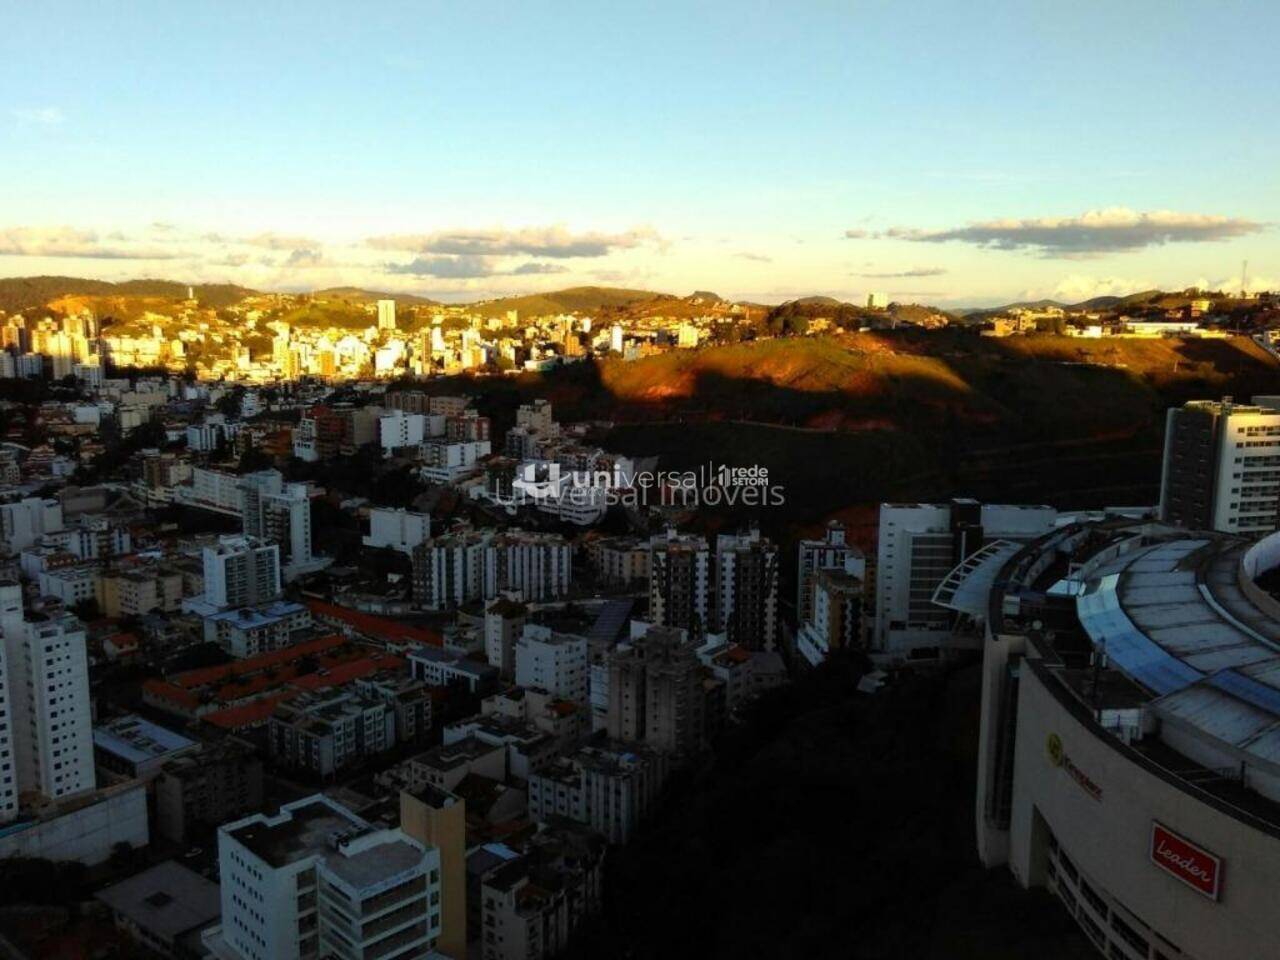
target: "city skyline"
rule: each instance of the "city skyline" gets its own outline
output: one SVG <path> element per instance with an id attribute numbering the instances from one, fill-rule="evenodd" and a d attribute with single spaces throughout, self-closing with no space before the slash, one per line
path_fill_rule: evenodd
<path id="1" fill-rule="evenodd" d="M 73 3 L 14 13 L 0 70 L 8 96 L 0 107 L 0 176 L 24 188 L 7 198 L 0 224 L 0 276 L 54 274 L 113 279 L 155 277 L 293 291 L 345 284 L 457 302 L 592 283 L 686 294 L 704 288 L 734 299 L 774 302 L 817 293 L 858 301 L 874 290 L 899 300 L 961 307 L 1049 297 L 1069 302 L 1157 287 L 1239 288 L 1246 258 L 1251 290 L 1280 287 L 1280 192 L 1269 164 L 1277 145 L 1265 47 L 1278 13 L 1264 4 L 1245 4 L 1229 17 L 1206 5 L 1175 9 L 1145 3 L 1070 12 L 1000 6 L 985 19 L 930 3 L 908 12 L 880 4 L 795 10 L 767 5 L 630 11 L 530 5 L 511 11 L 384 5 L 354 18 L 322 5 L 305 20 L 290 11 L 155 6 L 123 21 Z"/>

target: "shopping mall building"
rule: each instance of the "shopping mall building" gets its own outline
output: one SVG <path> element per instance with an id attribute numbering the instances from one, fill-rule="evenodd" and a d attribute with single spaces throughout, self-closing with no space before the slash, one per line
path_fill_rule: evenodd
<path id="1" fill-rule="evenodd" d="M 1280 533 L 1259 542 L 1117 517 L 1067 523 L 1028 544 L 994 541 L 956 568 L 937 589 L 934 601 L 960 613 L 960 623 L 986 633 L 976 815 L 979 853 L 988 866 L 1006 864 L 1021 884 L 1050 889 L 1107 957 L 1131 960 L 1255 960 L 1280 954 Z"/>

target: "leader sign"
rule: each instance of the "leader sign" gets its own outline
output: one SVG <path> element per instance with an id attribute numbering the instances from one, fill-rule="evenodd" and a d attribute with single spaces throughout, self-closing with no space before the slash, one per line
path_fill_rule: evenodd
<path id="1" fill-rule="evenodd" d="M 1153 820 L 1151 838 L 1150 855 L 1153 863 L 1196 891 L 1213 900 L 1219 900 L 1223 866 L 1221 859 Z"/>

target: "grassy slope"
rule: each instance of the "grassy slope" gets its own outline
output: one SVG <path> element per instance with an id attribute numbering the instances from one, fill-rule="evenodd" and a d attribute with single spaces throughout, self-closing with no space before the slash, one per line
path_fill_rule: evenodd
<path id="1" fill-rule="evenodd" d="M 521 318 L 541 315 L 624 306 L 633 302 L 651 299 L 660 295 L 649 291 L 619 288 L 585 286 L 542 294 L 502 298 L 473 305 L 476 312 L 484 316 L 500 316 L 511 310 L 518 310 Z"/>

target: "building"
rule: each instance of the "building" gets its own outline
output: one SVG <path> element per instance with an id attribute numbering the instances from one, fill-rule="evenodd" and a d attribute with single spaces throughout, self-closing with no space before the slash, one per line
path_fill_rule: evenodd
<path id="1" fill-rule="evenodd" d="M 235 658 L 248 658 L 288 647 L 311 635 L 312 618 L 308 607 L 297 602 L 279 600 L 252 607 L 238 607 L 208 614 L 202 617 L 203 634 L 206 642 L 216 643 Z"/>
<path id="2" fill-rule="evenodd" d="M 390 508 L 374 507 L 369 510 L 370 533 L 362 538 L 363 545 L 372 548 L 388 548 L 412 555 L 413 549 L 431 537 L 431 520 L 429 514 Z"/>
<path id="3" fill-rule="evenodd" d="M 221 885 L 221 923 L 206 934 L 204 942 L 214 956 L 244 960 L 282 960 L 320 956 L 397 958 L 422 957 L 434 948 L 440 928 L 440 853 L 395 829 L 376 829 L 328 797 L 317 795 L 284 805 L 274 818 L 259 814 L 219 827 L 218 842 Z"/>
<path id="4" fill-rule="evenodd" d="M 696 754 L 702 747 L 704 730 L 702 670 L 696 647 L 682 630 L 651 626 L 644 634 L 620 645 L 607 655 L 608 692 L 607 729 L 610 740 L 644 744 L 666 753 L 684 756 Z"/>
<path id="5" fill-rule="evenodd" d="M 160 836 L 174 843 L 185 844 L 222 824 L 260 808 L 263 801 L 263 768 L 255 750 L 246 744 L 233 739 L 225 739 L 217 743 L 202 745 L 197 752 L 184 754 L 164 762 L 153 782 L 155 801 L 155 827 Z"/>
<path id="6" fill-rule="evenodd" d="M 585 746 L 531 776 L 528 782 L 529 817 L 544 823 L 560 816 L 589 827 L 613 844 L 625 844 L 656 803 L 668 773 L 669 761 L 664 754 L 638 745 L 617 743 L 604 746 Z"/>
<path id="7" fill-rule="evenodd" d="M 384 700 L 338 690 L 320 692 L 305 692 L 277 705 L 268 723 L 268 743 L 270 758 L 278 766 L 310 772 L 322 778 L 328 778 L 348 767 L 392 748 L 396 743 L 394 712 Z"/>
<path id="8" fill-rule="evenodd" d="M 433 687 L 460 685 L 470 693 L 484 695 L 497 687 L 499 677 L 498 670 L 487 663 L 474 660 L 457 651 L 433 647 L 418 647 L 407 652 L 411 677 Z"/>
<path id="9" fill-rule="evenodd" d="M 604 583 L 612 585 L 629 585 L 635 582 L 649 580 L 650 545 L 641 539 L 629 537 L 600 537 L 588 541 L 587 546 L 589 562 L 597 577 Z"/>
<path id="10" fill-rule="evenodd" d="M 59 500 L 30 497 L 20 500 L 0 504 L 0 537 L 13 553 L 18 553 L 35 543 L 43 535 L 61 530 L 63 526 L 63 512 Z"/>
<path id="11" fill-rule="evenodd" d="M 649 617 L 654 623 L 696 632 L 703 631 L 715 623 L 713 555 L 704 537 L 694 535 L 680 535 L 670 528 L 666 533 L 652 538 L 649 548 Z"/>
<path id="12" fill-rule="evenodd" d="M 200 747 L 197 742 L 137 715 L 125 715 L 95 727 L 93 733 L 95 756 L 100 768 L 134 779 L 154 779 L 167 762 L 177 757 L 197 751 Z"/>
<path id="13" fill-rule="evenodd" d="M 864 582 L 861 577 L 842 569 L 819 569 L 812 576 L 810 615 L 800 626 L 796 641 L 798 653 L 812 666 L 818 666 L 834 650 L 860 648 Z"/>
<path id="14" fill-rule="evenodd" d="M 529 840 L 529 847 L 522 855 L 498 858 L 499 863 L 484 873 L 479 886 L 482 960 L 546 960 L 565 950 L 576 927 L 601 909 L 604 847 L 598 839 L 581 833 L 570 836 L 562 830 L 542 833 Z"/>
<path id="15" fill-rule="evenodd" d="M 515 674 L 515 646 L 522 635 L 529 609 L 523 604 L 500 596 L 486 607 L 484 624 L 486 657 L 490 665 L 498 669 L 502 679 L 512 679 Z"/>
<path id="16" fill-rule="evenodd" d="M 400 795 L 400 827 L 410 837 L 439 851 L 441 883 L 440 917 L 441 927 L 437 945 L 444 956 L 461 958 L 467 956 L 466 802 L 460 797 L 447 791 L 425 785 L 414 791 L 402 791 Z"/>
<path id="17" fill-rule="evenodd" d="M 282 575 L 289 577 L 313 569 L 312 538 L 310 498 L 306 484 L 295 483 L 285 484 L 280 473 L 273 469 L 245 475 L 241 479 L 241 514 L 244 534 L 278 545 Z"/>
<path id="18" fill-rule="evenodd" d="M 1028 544 L 993 543 L 963 565 L 935 592 L 936 602 L 983 625 L 983 680 L 975 815 L 980 857 L 987 866 L 1007 865 L 1020 885 L 1048 888 L 1106 957 L 1241 960 L 1273 955 L 1280 932 L 1280 916 L 1273 907 L 1280 878 L 1280 603 L 1274 574 L 1280 565 L 1280 536 L 1252 539 L 1116 518 L 1065 525 Z"/>
<path id="19" fill-rule="evenodd" d="M 91 792 L 96 788 L 88 668 L 83 626 L 70 614 L 53 617 L 35 613 L 30 620 L 24 619 L 21 587 L 15 583 L 0 583 L 0 629 L 3 633 L 3 655 L 0 659 L 0 754 L 6 761 L 0 764 L 0 823 L 19 817 L 21 797 L 34 796 L 45 802 Z"/>
<path id="20" fill-rule="evenodd" d="M 542 691 L 579 704 L 586 703 L 588 691 L 588 646 L 586 636 L 558 632 L 547 626 L 534 623 L 525 623 L 522 634 L 515 646 L 515 681 L 518 686 Z"/>
<path id="21" fill-rule="evenodd" d="M 1058 515 L 1051 506 L 985 505 L 970 499 L 958 499 L 942 504 L 882 504 L 880 508 L 875 593 L 875 622 L 870 644 L 874 655 L 890 660 L 936 659 L 955 646 L 973 647 L 973 638 L 953 635 L 954 614 L 931 603 L 933 591 L 956 565 L 994 539 L 1029 541 L 1050 529 Z"/>
<path id="22" fill-rule="evenodd" d="M 94 897 L 110 909 L 115 926 L 144 948 L 156 955 L 175 959 L 199 956 L 202 934 L 217 922 L 220 912 L 219 886 L 173 860 L 167 860 L 98 892 Z"/>
<path id="23" fill-rule="evenodd" d="M 206 603 L 219 610 L 251 607 L 278 599 L 281 593 L 280 547 L 255 536 L 226 536 L 219 538 L 217 545 L 203 548 L 202 555 Z"/>
<path id="24" fill-rule="evenodd" d="M 1280 396 L 1260 396 L 1250 405 L 1235 405 L 1229 397 L 1221 401 L 1196 401 L 1168 410 L 1161 481 L 1160 519 L 1191 529 L 1208 530 L 1254 536 L 1266 535 L 1280 527 Z"/>
<path id="25" fill-rule="evenodd" d="M 772 649 L 775 643 L 777 622 L 778 551 L 776 547 L 756 530 L 739 535 L 721 535 L 717 537 L 715 565 L 717 581 L 715 631 L 724 633 L 729 641 L 753 650 Z"/>
<path id="26" fill-rule="evenodd" d="M 823 539 L 803 539 L 799 542 L 798 551 L 796 610 L 796 622 L 802 624 L 811 618 L 813 599 L 813 578 L 817 571 L 826 569 L 845 570 L 860 578 L 865 578 L 865 559 L 859 549 L 846 541 L 845 528 L 835 520 L 827 525 Z M 847 566 L 847 561 L 853 557 L 853 566 Z"/>
<path id="27" fill-rule="evenodd" d="M 397 328 L 396 319 L 396 303 L 394 299 L 381 299 L 376 302 L 377 314 L 377 325 L 379 330 L 388 331 L 393 331 Z"/>
<path id="28" fill-rule="evenodd" d="M 516 529 L 500 532 L 463 529 L 422 543 L 413 550 L 413 596 L 416 604 L 427 609 L 449 609 L 477 601 L 488 602 L 505 593 L 528 601 L 547 601 L 567 594 L 572 574 L 572 547 L 560 535 L 527 532 Z"/>

